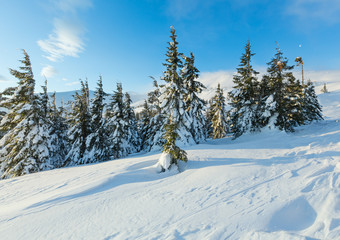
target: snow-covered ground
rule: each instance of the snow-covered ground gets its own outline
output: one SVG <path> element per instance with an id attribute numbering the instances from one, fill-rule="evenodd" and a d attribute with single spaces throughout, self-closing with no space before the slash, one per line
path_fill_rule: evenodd
<path id="1" fill-rule="evenodd" d="M 127 158 L 103 163 L 48 171 L 0 181 L 0 239 L 191 239 L 340 239 L 340 121 L 340 85 L 334 84 L 334 88 L 329 87 L 331 93 L 318 95 L 324 108 L 325 121 L 298 128 L 296 132 L 289 134 L 274 131 L 244 136 L 234 141 L 229 138 L 214 140 L 186 148 L 189 160 L 184 171 L 178 174 L 176 172 L 156 173 L 156 163 L 161 153 L 136 154 Z"/>

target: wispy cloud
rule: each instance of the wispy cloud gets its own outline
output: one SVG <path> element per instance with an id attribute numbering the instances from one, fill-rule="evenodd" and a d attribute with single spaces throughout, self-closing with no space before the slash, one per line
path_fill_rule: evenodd
<path id="1" fill-rule="evenodd" d="M 49 65 L 46 66 L 42 68 L 44 69 L 42 69 L 40 74 L 45 77 L 48 78 L 54 77 L 57 73 L 57 71 L 53 66 Z"/>
<path id="2" fill-rule="evenodd" d="M 47 39 L 42 40 L 38 40 L 37 43 L 40 47 L 42 51 L 46 53 L 45 57 L 49 60 L 54 62 L 58 61 L 62 61 L 66 56 L 73 57 L 79 57 L 79 54 L 84 51 L 85 44 L 83 39 L 85 28 L 82 23 L 78 19 L 77 12 L 82 9 L 86 9 L 92 6 L 92 0 L 49 0 L 50 3 L 56 11 L 57 15 L 61 15 L 63 17 L 56 17 L 53 22 L 53 27 L 52 33 L 49 34 Z"/>
<path id="3" fill-rule="evenodd" d="M 64 84 L 67 86 L 72 86 L 80 84 L 80 82 L 78 81 L 73 81 L 75 82 L 71 82 Z"/>
<path id="4" fill-rule="evenodd" d="M 72 22 L 64 20 L 59 19 L 55 19 L 54 24 L 54 28 L 53 33 L 49 35 L 48 39 L 40 40 L 37 42 L 41 49 L 48 55 L 44 56 L 51 61 L 55 62 L 62 60 L 65 56 L 78 57 L 80 53 L 84 50 L 84 44 L 82 38 L 83 32 L 84 34 L 84 29 L 82 25 Z"/>
<path id="5" fill-rule="evenodd" d="M 297 17 L 301 20 L 308 22 L 321 21 L 331 24 L 335 23 L 340 22 L 340 0 L 290 0 L 287 5 L 286 13 Z"/>

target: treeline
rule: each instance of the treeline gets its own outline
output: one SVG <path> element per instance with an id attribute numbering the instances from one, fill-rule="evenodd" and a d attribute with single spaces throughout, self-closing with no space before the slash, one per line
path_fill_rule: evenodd
<path id="1" fill-rule="evenodd" d="M 225 97 L 222 88 L 218 84 L 215 96 L 207 102 L 198 96 L 206 87 L 198 81 L 199 71 L 196 67 L 194 53 L 186 56 L 178 51 L 178 44 L 175 30 L 172 26 L 169 45 L 166 55 L 165 69 L 161 85 L 154 78 L 154 87 L 143 104 L 143 110 L 136 114 L 131 106 L 132 101 L 128 93 L 123 93 L 122 86 L 119 82 L 111 97 L 103 91 L 102 77 L 99 77 L 94 98 L 89 99 L 88 81 L 81 81 L 81 90 L 74 95 L 74 100 L 66 107 L 57 107 L 54 94 L 50 98 L 47 93 L 47 82 L 43 88 L 43 93 L 34 94 L 35 82 L 28 53 L 24 52 L 23 66 L 18 70 L 10 69 L 11 74 L 19 80 L 17 87 L 6 89 L 0 96 L 1 107 L 8 110 L 0 112 L 2 118 L 0 126 L 0 178 L 7 178 L 50 169 L 104 161 L 120 158 L 139 151 L 163 150 L 170 159 L 167 165 L 161 165 L 164 171 L 179 160 L 187 161 L 186 151 L 181 150 L 180 146 L 200 143 L 208 138 L 221 138 L 229 134 L 236 138 L 247 132 L 258 132 L 265 128 L 275 128 L 289 132 L 294 131 L 294 127 L 322 119 L 321 110 L 312 82 L 302 83 L 294 77 L 291 71 L 294 66 L 290 66 L 279 48 L 268 66 L 267 73 L 260 80 L 257 78 L 258 72 L 253 69 L 251 62 L 253 55 L 249 41 L 247 43 L 234 79 L 234 88 Z M 226 110 L 228 103 L 230 110 Z"/>

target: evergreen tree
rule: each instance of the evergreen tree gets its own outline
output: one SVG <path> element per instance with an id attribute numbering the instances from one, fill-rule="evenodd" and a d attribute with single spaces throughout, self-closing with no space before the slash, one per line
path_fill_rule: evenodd
<path id="1" fill-rule="evenodd" d="M 7 101 L 10 96 L 14 95 L 16 89 L 13 87 L 9 87 L 11 88 L 7 88 L 2 92 L 0 94 L 0 124 L 3 118 L 7 113 L 12 106 L 11 105 L 11 101 Z M 8 132 L 8 128 L 5 132 L 5 130 L 3 131 L 0 130 L 0 139 Z"/>
<path id="2" fill-rule="evenodd" d="M 124 117 L 124 107 L 122 87 L 121 83 L 117 83 L 117 89 L 112 96 L 111 101 L 108 106 L 106 114 L 107 122 L 106 127 L 110 133 L 109 140 L 111 147 L 111 152 L 110 154 L 114 159 L 124 157 L 128 155 L 128 136 L 126 130 L 128 126 L 128 123 Z"/>
<path id="3" fill-rule="evenodd" d="M 208 105 L 206 109 L 205 115 L 206 119 L 206 124 L 204 128 L 205 133 L 206 137 L 207 138 L 208 138 L 212 137 L 213 133 L 212 121 L 213 115 L 213 98 L 208 101 Z"/>
<path id="4" fill-rule="evenodd" d="M 167 121 L 166 124 L 169 124 L 168 119 L 170 119 L 170 115 L 174 125 L 174 130 L 178 135 L 178 139 L 179 143 L 184 144 L 190 144 L 194 142 L 193 137 L 190 131 L 191 127 L 191 122 L 189 117 L 186 111 L 185 97 L 188 93 L 182 78 L 179 73 L 179 71 L 182 67 L 182 62 L 180 58 L 181 55 L 178 51 L 177 47 L 178 43 L 176 39 L 175 29 L 171 26 L 171 42 L 169 42 L 168 50 L 166 56 L 167 56 L 166 63 L 162 64 L 166 67 L 162 79 L 166 82 L 162 89 L 161 102 L 162 114 L 166 116 Z"/>
<path id="5" fill-rule="evenodd" d="M 49 99 L 47 91 L 47 79 L 45 79 L 45 85 L 43 86 L 41 86 L 43 90 L 43 91 L 44 92 L 40 93 L 40 97 L 39 99 L 40 105 L 42 108 L 42 113 L 43 117 L 47 118 L 49 113 L 49 109 L 48 105 Z"/>
<path id="6" fill-rule="evenodd" d="M 258 73 L 253 68 L 251 64 L 251 57 L 255 55 L 255 54 L 251 52 L 251 46 L 249 40 L 245 47 L 245 53 L 241 57 L 241 61 L 237 70 L 237 75 L 234 75 L 233 80 L 234 83 L 233 90 L 229 92 L 229 96 L 231 108 L 230 114 L 231 122 L 231 130 L 234 135 L 234 139 L 240 136 L 246 132 L 251 132 L 258 131 L 260 127 L 258 118 L 259 84 L 256 76 Z"/>
<path id="7" fill-rule="evenodd" d="M 105 161 L 110 159 L 110 147 L 108 139 L 109 139 L 109 134 L 105 127 L 105 118 L 104 120 L 103 115 L 105 104 L 104 102 L 106 94 L 103 89 L 102 78 L 100 75 L 97 85 L 97 88 L 95 92 L 94 97 L 92 100 L 92 105 L 90 110 L 91 116 L 91 126 L 92 132 L 88 135 L 87 140 L 87 149 L 86 154 L 91 160 L 91 162 L 98 162 Z"/>
<path id="8" fill-rule="evenodd" d="M 124 118 L 127 123 L 125 131 L 127 135 L 127 141 L 129 145 L 128 149 L 127 149 L 129 154 L 132 153 L 139 152 L 140 150 L 140 140 L 137 123 L 135 116 L 134 110 L 131 106 L 132 101 L 130 96 L 126 91 L 125 95 L 124 100 Z"/>
<path id="9" fill-rule="evenodd" d="M 177 129 L 174 127 L 176 127 L 170 116 L 169 122 L 165 127 L 166 133 L 165 131 L 164 138 L 166 142 L 163 147 L 163 152 L 159 161 L 160 171 L 161 172 L 165 172 L 163 171 L 168 170 L 174 166 L 178 167 L 178 161 L 182 161 L 187 162 L 187 153 L 176 145 L 176 141 L 178 137 L 178 135 L 175 129 Z"/>
<path id="10" fill-rule="evenodd" d="M 309 79 L 307 83 L 304 88 L 303 109 L 304 113 L 305 123 L 309 123 L 313 121 L 323 120 L 322 113 L 322 109 L 320 104 L 319 103 L 317 96 L 315 92 L 315 88 L 313 84 Z"/>
<path id="11" fill-rule="evenodd" d="M 222 138 L 225 137 L 228 131 L 227 122 L 227 117 L 225 109 L 226 107 L 225 102 L 225 98 L 223 94 L 223 88 L 222 90 L 219 83 L 215 95 L 212 100 L 211 112 L 212 118 L 213 137 L 214 139 L 218 138 Z"/>
<path id="12" fill-rule="evenodd" d="M 181 76 L 185 85 L 186 90 L 187 88 L 187 93 L 185 97 L 186 111 L 190 120 L 191 125 L 190 126 L 190 131 L 196 143 L 203 141 L 206 139 L 205 129 L 206 121 L 205 117 L 203 113 L 206 103 L 203 99 L 199 98 L 198 94 L 200 94 L 205 87 L 201 82 L 197 81 L 197 79 L 199 76 L 199 70 L 194 66 L 195 60 L 194 55 L 191 51 L 191 57 L 183 57 L 185 61 L 184 67 L 181 72 Z"/>
<path id="13" fill-rule="evenodd" d="M 265 104 L 260 107 L 261 111 L 260 116 L 260 121 L 262 126 L 274 126 L 281 130 L 284 130 L 290 132 L 294 131 L 294 127 L 303 124 L 303 88 L 299 81 L 296 80 L 291 71 L 295 66 L 288 66 L 288 60 L 283 57 L 281 50 L 277 47 L 277 52 L 273 58 L 268 64 L 267 74 L 263 76 L 261 86 L 267 89 L 265 92 L 262 88 L 261 104 Z"/>
<path id="14" fill-rule="evenodd" d="M 142 149 L 148 151 L 161 149 L 165 142 L 165 140 L 163 137 L 165 131 L 164 127 L 165 123 L 164 115 L 163 117 L 161 106 L 160 99 L 161 94 L 160 87 L 155 79 L 153 83 L 154 85 L 154 90 L 148 93 L 148 99 L 147 103 L 149 108 L 148 112 L 150 113 L 150 119 L 148 125 L 144 125 L 143 130 L 146 134 L 142 143 Z"/>
<path id="15" fill-rule="evenodd" d="M 49 132 L 50 140 L 49 138 L 50 146 L 50 161 L 51 165 L 55 168 L 59 168 L 65 166 L 65 160 L 68 150 L 68 140 L 67 135 L 68 127 L 66 123 L 66 120 L 64 116 L 64 109 L 62 105 L 59 109 L 56 105 L 55 91 L 51 97 L 50 107 L 49 113 L 50 123 Z"/>
<path id="16" fill-rule="evenodd" d="M 18 85 L 13 96 L 6 101 L 5 105 L 10 106 L 9 111 L 2 120 L 0 126 L 0 131 L 7 132 L 0 142 L 0 174 L 1 178 L 6 178 L 18 176 L 39 171 L 50 168 L 49 159 L 50 152 L 48 141 L 48 125 L 45 118 L 42 117 L 41 107 L 37 97 L 34 93 L 35 82 L 32 70 L 30 59 L 27 53 L 23 49 L 24 59 L 20 61 L 23 65 L 19 70 L 10 69 L 10 73 L 19 80 Z"/>
<path id="17" fill-rule="evenodd" d="M 71 166 L 74 165 L 86 164 L 95 161 L 88 154 L 84 154 L 88 151 L 87 140 L 88 136 L 92 133 L 91 128 L 91 119 L 89 111 L 89 96 L 88 83 L 86 80 L 85 82 L 81 81 L 81 88 L 80 95 L 77 91 L 74 96 L 74 101 L 72 104 L 72 108 L 69 119 L 70 119 L 69 123 L 70 127 L 68 134 L 69 139 L 70 143 L 70 150 L 66 157 L 67 161 L 67 165 Z"/>
<path id="18" fill-rule="evenodd" d="M 147 100 L 144 100 L 143 107 L 143 108 L 139 115 L 140 120 L 138 122 L 139 130 L 141 138 L 141 149 L 145 149 L 146 147 L 146 143 L 149 138 L 150 126 L 150 120 L 152 116 L 151 108 L 150 107 Z"/>

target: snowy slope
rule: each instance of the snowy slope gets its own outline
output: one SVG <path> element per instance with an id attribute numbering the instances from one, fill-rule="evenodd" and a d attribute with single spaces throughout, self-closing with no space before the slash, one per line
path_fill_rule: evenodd
<path id="1" fill-rule="evenodd" d="M 332 93 L 319 95 L 325 110 L 326 120 L 321 122 L 299 128 L 292 134 L 277 132 L 266 132 L 255 135 L 246 135 L 234 141 L 229 139 L 211 140 L 203 144 L 186 148 L 189 160 L 184 171 L 179 174 L 172 172 L 157 174 L 154 167 L 161 153 L 137 154 L 128 158 L 97 164 L 48 171 L 0 181 L 0 239 L 196 239 L 340 239 L 340 121 L 340 88 L 333 91 Z"/>

